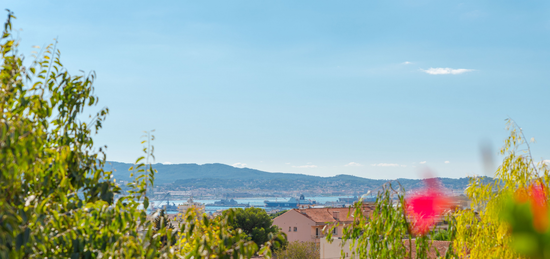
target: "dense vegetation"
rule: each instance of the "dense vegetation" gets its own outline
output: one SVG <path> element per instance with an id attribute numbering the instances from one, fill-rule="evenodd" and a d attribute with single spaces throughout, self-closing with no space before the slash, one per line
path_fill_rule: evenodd
<path id="1" fill-rule="evenodd" d="M 431 250 L 437 255 L 440 251 L 432 249 L 432 245 L 435 240 L 449 240 L 450 244 L 445 254 L 439 255 L 448 258 L 550 258 L 548 247 L 550 240 L 550 209 L 548 205 L 550 194 L 548 187 L 550 180 L 550 172 L 545 161 L 535 163 L 532 157 L 529 145 L 519 127 L 509 118 L 507 127 L 510 131 L 510 135 L 505 141 L 501 154 L 505 156 L 493 179 L 472 176 L 466 194 L 473 204 L 463 209 L 447 210 L 445 215 L 436 208 L 447 202 L 439 202 L 447 199 L 434 191 L 426 191 L 430 195 L 422 196 L 418 208 L 423 213 L 419 214 L 412 213 L 415 203 L 404 196 L 404 188 L 397 182 L 389 182 L 378 192 L 374 210 L 368 219 L 361 214 L 362 204 L 356 203 L 354 213 L 354 222 L 344 228 L 344 240 L 349 241 L 359 258 L 411 258 L 415 253 L 417 258 L 427 258 Z M 435 218 L 444 216 L 449 225 L 447 231 L 436 230 Z M 331 240 L 330 231 L 327 239 Z"/>
<path id="2" fill-rule="evenodd" d="M 149 204 L 146 192 L 153 186 L 156 173 L 151 162 L 154 158 L 151 141 L 155 138 L 148 133 L 144 141 L 144 153 L 129 170 L 127 192 L 115 201 L 114 196 L 122 191 L 106 165 L 106 155 L 103 148 L 94 146 L 93 135 L 99 131 L 109 111 L 105 107 L 83 122 L 85 108 L 95 106 L 99 99 L 94 94 L 95 73 L 72 75 L 64 68 L 60 60 L 61 52 L 52 44 L 35 55 L 27 67 L 17 50 L 18 41 L 11 36 L 13 15 L 9 13 L 0 41 L 1 68 L 0 74 L 0 181 L 3 185 L 0 191 L 0 258 L 248 258 L 258 253 L 270 258 L 272 245 L 284 240 L 264 210 L 251 208 L 225 211 L 222 216 L 211 219 L 193 209 L 171 222 L 161 211 L 149 216 L 145 212 Z M 493 179 L 470 177 L 466 194 L 472 202 L 471 207 L 461 210 L 448 210 L 446 221 L 450 224 L 448 231 L 436 231 L 435 225 L 426 225 L 426 214 L 415 214 L 414 202 L 404 196 L 406 190 L 422 186 L 419 181 L 402 179 L 382 185 L 372 212 L 367 219 L 362 212 L 363 206 L 359 203 L 355 204 L 354 222 L 344 227 L 343 236 L 353 245 L 355 253 L 361 258 L 412 258 L 413 249 L 417 258 L 426 258 L 434 240 L 451 240 L 444 258 L 549 258 L 550 225 L 549 198 L 550 171 L 545 161 L 534 163 L 529 145 L 518 126 L 509 119 L 510 135 L 501 151 L 504 158 Z M 315 258 L 319 256 L 319 248 L 315 243 L 290 243 L 276 252 L 279 258 Z M 370 180 L 348 176 L 338 176 L 333 178 L 317 178 L 317 184 L 333 185 L 340 182 L 347 187 L 358 188 Z M 308 176 L 294 175 L 294 180 L 277 180 L 279 175 L 267 179 L 266 185 L 302 187 L 313 184 Z M 433 213 L 435 200 L 445 200 L 437 195 L 425 196 Z M 250 176 L 258 172 L 243 170 Z M 240 176 L 232 176 L 224 179 L 235 180 Z M 332 239 L 330 228 L 326 239 Z M 449 181 L 442 179 L 442 185 L 446 186 Z"/>
<path id="3" fill-rule="evenodd" d="M 233 228 L 243 230 L 243 232 L 249 236 L 252 241 L 259 245 L 263 244 L 279 234 L 281 234 L 277 226 L 273 225 L 273 221 L 264 209 L 258 208 L 238 208 L 234 209 L 231 209 L 224 211 L 223 216 L 226 216 L 230 213 L 235 215 L 229 223 Z"/>
<path id="4" fill-rule="evenodd" d="M 106 155 L 103 148 L 94 146 L 93 135 L 99 131 L 108 113 L 106 107 L 88 118 L 83 114 L 85 108 L 96 105 L 99 99 L 94 94 L 95 73 L 72 75 L 64 68 L 60 60 L 61 53 L 54 45 L 50 45 L 35 55 L 29 66 L 24 66 L 23 57 L 17 52 L 18 42 L 12 35 L 12 22 L 15 18 L 10 11 L 0 41 L 1 68 L 0 75 L 0 183 L 0 258 L 206 258 L 233 258 L 250 257 L 258 251 L 258 245 L 248 240 L 248 236 L 241 231 L 230 226 L 234 214 L 229 213 L 222 217 L 210 219 L 190 209 L 178 222 L 177 227 L 165 223 L 162 216 L 160 221 L 152 222 L 157 215 L 147 216 L 144 209 L 148 207 L 147 188 L 153 185 L 155 172 L 150 163 L 154 158 L 150 142 L 154 137 L 147 133 L 144 142 L 144 156 L 137 159 L 130 172 L 136 176 L 127 184 L 128 193 L 115 201 L 114 195 L 120 192 L 120 187 L 112 178 L 112 172 L 104 170 Z M 271 241 L 259 252 L 269 257 Z"/>

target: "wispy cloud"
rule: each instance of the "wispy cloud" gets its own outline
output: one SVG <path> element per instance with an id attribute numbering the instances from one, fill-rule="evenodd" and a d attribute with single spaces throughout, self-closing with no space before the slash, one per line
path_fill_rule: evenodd
<path id="1" fill-rule="evenodd" d="M 443 68 L 430 68 L 426 70 L 422 69 L 420 69 L 424 72 L 428 74 L 435 75 L 439 75 L 454 74 L 452 75 L 460 74 L 473 71 L 475 70 L 471 69 L 463 69 Z"/>
<path id="2" fill-rule="evenodd" d="M 450 161 L 446 161 L 443 163 L 448 164 L 450 163 Z"/>
<path id="3" fill-rule="evenodd" d="M 363 165 L 360 164 L 355 162 L 351 162 L 343 166 L 350 167 L 358 167 Z"/>
<path id="4" fill-rule="evenodd" d="M 400 166 L 399 164 L 385 163 L 381 163 L 377 164 L 371 164 L 371 166 L 386 167 L 396 167 Z"/>
<path id="5" fill-rule="evenodd" d="M 428 162 L 426 161 L 423 161 L 418 163 L 422 164 L 426 164 Z"/>
<path id="6" fill-rule="evenodd" d="M 240 168 L 244 168 L 248 165 L 244 163 L 236 163 L 231 166 L 235 167 Z"/>
<path id="7" fill-rule="evenodd" d="M 412 62 L 406 61 L 400 64 L 407 65 L 412 64 Z"/>
<path id="8" fill-rule="evenodd" d="M 169 162 L 165 162 L 161 164 L 165 165 L 170 165 L 173 163 Z"/>
<path id="9" fill-rule="evenodd" d="M 304 165 L 302 166 L 293 166 L 291 167 L 298 168 L 317 168 L 317 166 L 315 165 Z"/>

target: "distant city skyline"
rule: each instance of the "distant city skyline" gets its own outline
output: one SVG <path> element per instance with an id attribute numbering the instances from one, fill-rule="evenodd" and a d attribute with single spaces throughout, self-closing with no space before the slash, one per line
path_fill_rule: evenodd
<path id="1" fill-rule="evenodd" d="M 15 13 L 14 29 L 20 29 L 21 51 L 29 62 L 33 45 L 45 46 L 58 37 L 62 61 L 74 75 L 80 70 L 97 72 L 95 85 L 100 107 L 108 106 L 111 112 L 95 140 L 96 146 L 107 145 L 107 161 L 133 162 L 140 155 L 142 131 L 155 129 L 155 154 L 157 163 L 219 163 L 271 172 L 299 173 L 322 176 L 346 174 L 375 179 L 420 178 L 425 168 L 430 168 L 436 176 L 456 178 L 485 173 L 480 150 L 482 145 L 494 155 L 495 167 L 501 159 L 497 153 L 507 135 L 504 120 L 510 116 L 523 128 L 527 138 L 534 137 L 533 153 L 535 160 L 550 159 L 549 83 L 550 3 L 546 1 L 439 1 L 433 0 L 357 1 L 336 2 L 332 1 L 219 1 L 197 2 L 163 1 L 96 1 L 92 2 L 7 0 L 1 5 Z"/>

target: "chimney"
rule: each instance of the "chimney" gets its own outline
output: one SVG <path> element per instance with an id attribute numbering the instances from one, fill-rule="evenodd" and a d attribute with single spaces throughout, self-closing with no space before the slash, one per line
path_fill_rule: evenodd
<path id="1" fill-rule="evenodd" d="M 339 211 L 333 211 L 333 217 L 335 220 L 339 220 Z"/>

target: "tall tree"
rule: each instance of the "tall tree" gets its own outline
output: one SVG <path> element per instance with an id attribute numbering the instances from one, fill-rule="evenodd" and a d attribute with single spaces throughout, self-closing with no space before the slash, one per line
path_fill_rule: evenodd
<path id="1" fill-rule="evenodd" d="M 225 218 L 211 220 L 191 210 L 183 216 L 179 229 L 171 229 L 161 224 L 157 230 L 146 214 L 149 203 L 146 193 L 147 185 L 153 185 L 155 171 L 151 165 L 153 147 L 148 144 L 155 137 L 151 136 L 143 141 L 145 155 L 137 159 L 132 171 L 136 178 L 128 184 L 128 194 L 115 200 L 114 195 L 120 192 L 120 188 L 112 178 L 112 172 L 103 170 L 106 157 L 103 147 L 94 147 L 93 135 L 100 129 L 108 113 L 107 107 L 102 109 L 85 121 L 84 108 L 96 105 L 99 99 L 94 93 L 95 73 L 72 75 L 64 68 L 60 60 L 61 53 L 54 44 L 48 46 L 36 55 L 28 67 L 23 65 L 23 56 L 17 52 L 18 41 L 11 35 L 13 15 L 10 11 L 0 41 L 0 183 L 0 258 L 181 258 L 234 258 L 251 257 L 259 247 L 240 232 L 231 229 L 227 223 L 234 215 L 230 214 Z M 270 252 L 267 245 L 264 253 L 269 256 Z"/>
<path id="2" fill-rule="evenodd" d="M 241 229 L 250 237 L 252 241 L 259 245 L 264 243 L 271 239 L 275 235 L 279 233 L 279 230 L 277 226 L 273 225 L 273 221 L 264 209 L 251 207 L 252 208 L 241 209 L 243 208 L 232 209 L 233 213 L 235 213 L 235 217 L 233 221 L 229 224 L 235 228 Z M 224 212 L 224 216 L 225 215 L 232 210 L 228 210 Z"/>

